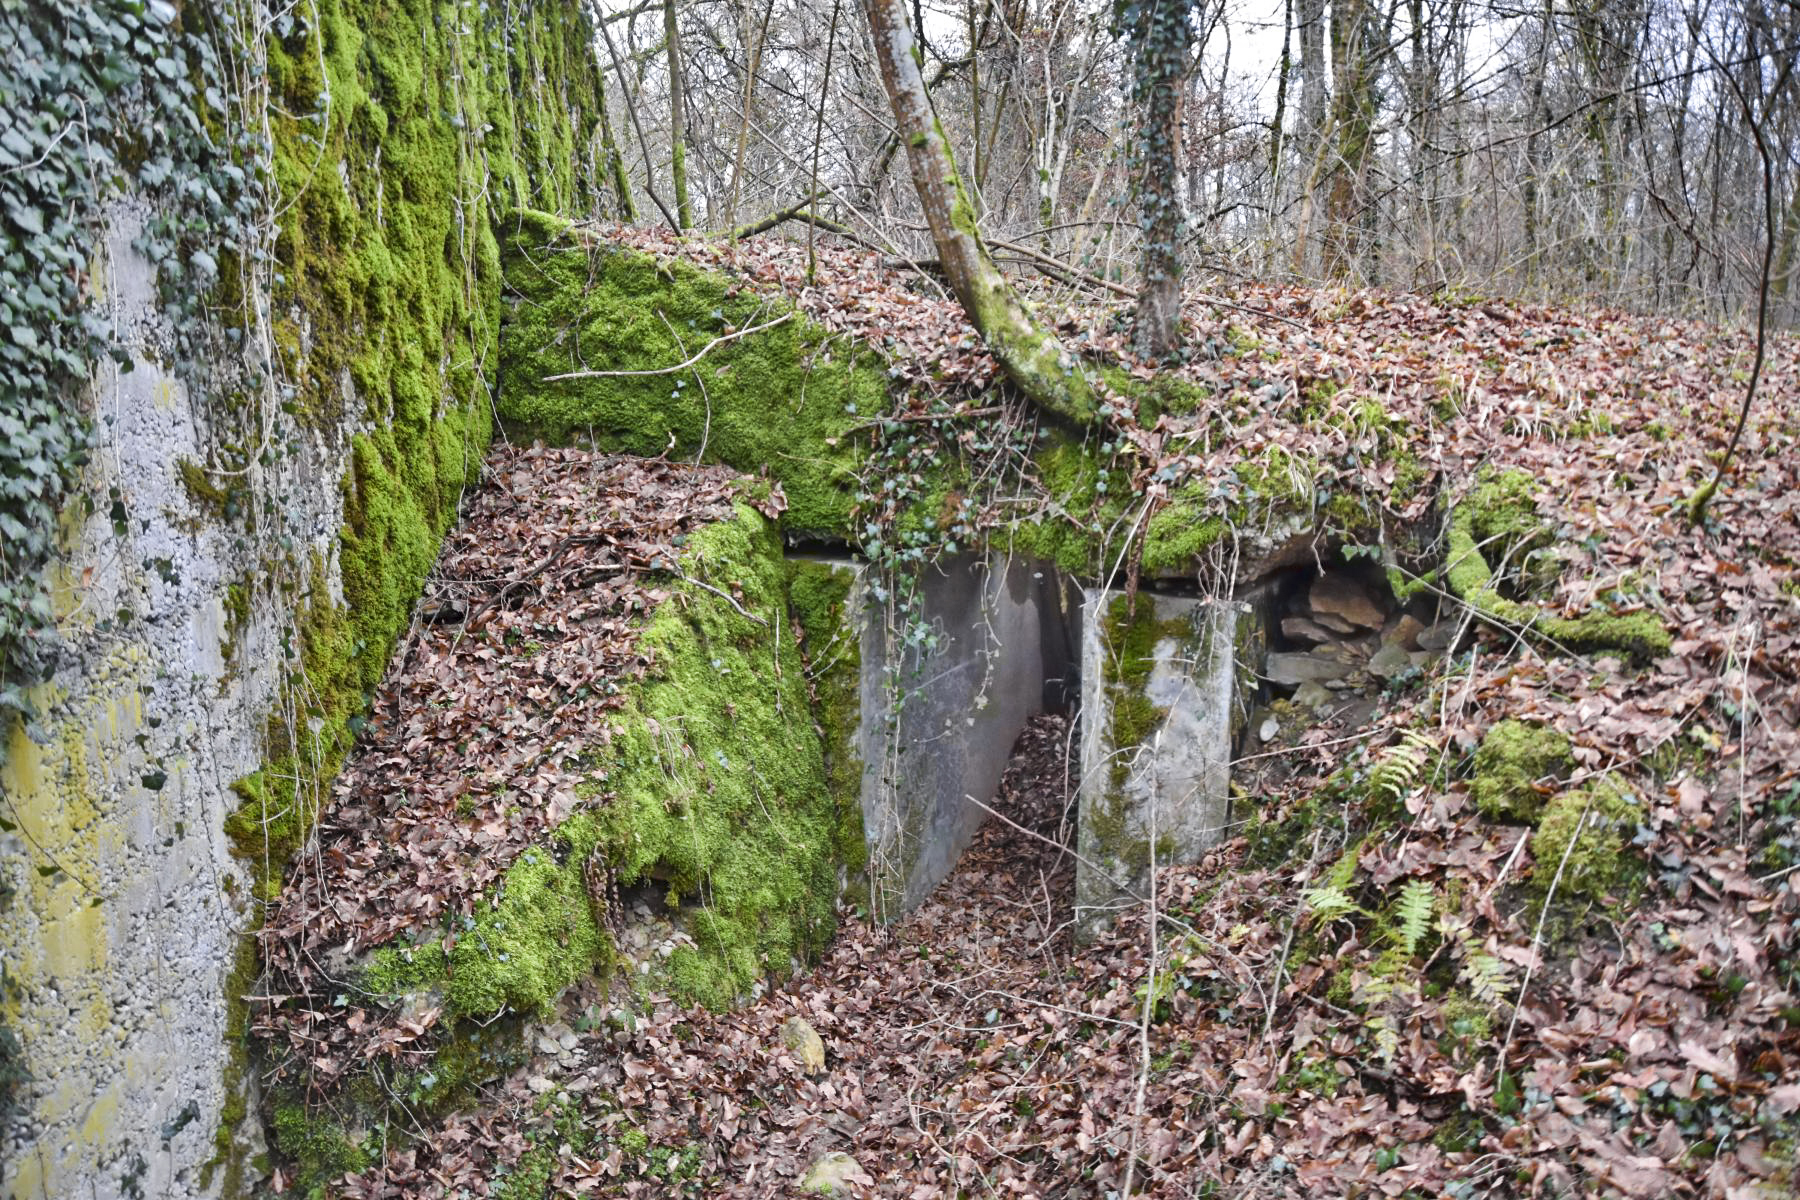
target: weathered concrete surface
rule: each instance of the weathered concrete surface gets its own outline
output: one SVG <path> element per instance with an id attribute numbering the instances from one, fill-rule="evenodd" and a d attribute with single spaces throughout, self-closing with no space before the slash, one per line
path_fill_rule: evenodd
<path id="1" fill-rule="evenodd" d="M 959 556 L 925 573 L 913 623 L 903 629 L 905 607 L 862 580 L 846 610 L 861 621 L 860 754 L 864 765 L 862 803 L 870 854 L 871 894 L 877 915 L 888 920 L 916 906 L 953 867 L 988 813 L 968 796 L 987 803 L 996 791 L 1018 733 L 1033 715 L 1068 707 L 1074 698 L 1079 594 L 1054 570 L 1031 562 Z"/>
<path id="2" fill-rule="evenodd" d="M 65 524 L 62 560 L 53 567 L 53 596 L 64 653 L 53 682 L 36 690 L 40 721 L 12 734 L 0 783 L 14 831 L 0 836 L 0 870 L 15 893 L 0 922 L 0 958 L 14 990 L 4 1013 L 21 1039 L 31 1077 L 0 1143 L 0 1176 L 8 1197 L 200 1195 L 226 1099 L 226 979 L 247 920 L 245 879 L 220 829 L 235 801 L 228 784 L 255 767 L 264 752 L 264 720 L 284 682 L 286 615 L 259 601 L 234 616 L 223 602 L 230 588 L 253 586 L 264 547 L 207 518 L 179 477 L 180 459 L 205 460 L 214 415 L 166 370 L 170 332 L 158 323 L 153 269 L 131 247 L 146 214 L 125 204 L 114 211 L 100 264 L 109 318 L 136 335 L 134 370 L 101 369 L 94 388 L 99 444 L 83 483 L 87 495 L 119 498 L 115 514 L 103 498 L 85 517 Z M 340 478 L 352 428 L 346 425 L 256 469 L 248 488 L 281 501 L 264 515 L 263 533 L 332 567 L 343 517 Z"/>
<path id="3" fill-rule="evenodd" d="M 1156 632 L 1149 664 L 1120 662 L 1120 648 L 1108 644 L 1108 615 L 1119 593 L 1089 589 L 1084 595 L 1082 633 L 1080 814 L 1075 918 L 1078 930 L 1090 935 L 1120 911 L 1148 894 L 1152 865 L 1192 863 L 1223 837 L 1231 822 L 1229 784 L 1233 750 L 1256 694 L 1255 674 L 1265 641 L 1265 617 L 1258 604 L 1242 601 L 1215 601 L 1139 593 L 1137 605 L 1149 605 Z M 1120 746 L 1115 711 L 1122 701 L 1147 701 L 1154 719 L 1142 740 Z"/>

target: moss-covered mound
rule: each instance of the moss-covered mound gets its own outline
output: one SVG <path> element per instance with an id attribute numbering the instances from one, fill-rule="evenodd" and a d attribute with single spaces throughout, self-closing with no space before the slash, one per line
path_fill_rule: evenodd
<path id="1" fill-rule="evenodd" d="M 788 627 L 787 571 L 772 521 L 741 505 L 736 519 L 695 533 L 684 557 L 684 572 L 734 581 L 744 612 L 697 586 L 681 588 L 653 614 L 638 642 L 650 674 L 631 690 L 611 738 L 581 788 L 596 804 L 559 825 L 543 846 L 525 851 L 479 906 L 472 923 L 451 938 L 379 950 L 364 974 L 364 988 L 373 995 L 400 996 L 435 990 L 451 1018 L 487 1018 L 498 1012 L 544 1013 L 568 986 L 613 960 L 608 896 L 594 894 L 601 871 L 610 876 L 607 889 L 655 882 L 659 902 L 681 912 L 697 944 L 674 949 L 667 981 L 681 998 L 720 1007 L 822 947 L 834 928 L 837 867 L 860 852 L 861 828 L 855 793 L 840 795 L 828 786 L 823 749 L 811 720 L 805 661 L 793 638 L 774 632 Z"/>
<path id="2" fill-rule="evenodd" d="M 919 365 L 920 349 L 863 326 L 846 333 L 828 329 L 779 286 L 641 247 L 642 239 L 521 210 L 511 215 L 502 248 L 508 306 L 502 330 L 502 420 L 516 435 L 634 453 L 700 457 L 778 479 L 787 493 L 786 533 L 858 543 L 876 563 L 901 562 L 984 539 L 1092 578 L 1132 560 L 1153 576 L 1186 577 L 1224 551 L 1235 551 L 1250 572 L 1276 564 L 1323 528 L 1360 539 L 1378 537 L 1379 522 L 1365 502 L 1321 485 L 1322 464 L 1280 445 L 1271 445 L 1217 478 L 1193 479 L 1175 462 L 1146 482 L 1124 439 L 1033 423 L 1020 430 L 1007 422 L 997 387 L 972 382 L 956 369 L 963 331 L 925 349 L 940 361 Z M 1199 410 L 1202 390 L 1101 365 L 1120 407 L 1152 419 L 1175 404 L 1187 421 L 1218 426 L 1218 417 Z M 1334 435 L 1366 437 L 1416 482 L 1397 423 L 1372 405 L 1372 412 L 1334 415 Z M 896 309 L 913 302 L 891 281 Z M 1120 548 L 1135 541 L 1142 553 L 1121 559 Z"/>
<path id="3" fill-rule="evenodd" d="M 1534 823 L 1544 805 L 1544 795 L 1539 789 L 1566 777 L 1574 765 L 1569 739 L 1558 731 L 1508 718 L 1495 725 L 1485 736 L 1475 754 L 1471 793 L 1481 812 L 1496 820 Z"/>
<path id="4" fill-rule="evenodd" d="M 879 355 L 853 338 L 834 337 L 786 304 L 681 260 L 667 261 L 581 235 L 564 222 L 524 210 L 513 215 L 503 249 L 507 283 L 500 416 L 516 432 L 558 444 L 586 438 L 601 448 L 645 455 L 701 456 L 749 471 L 766 471 L 782 482 L 790 503 L 784 524 L 794 533 L 848 538 L 860 455 L 849 431 L 888 409 L 887 379 Z M 780 324 L 707 348 L 711 342 L 780 320 Z M 551 378 L 580 372 L 615 372 L 601 377 Z M 704 351 L 690 368 L 668 371 Z"/>
<path id="5" fill-rule="evenodd" d="M 1630 844 L 1645 813 L 1642 804 L 1628 788 L 1611 777 L 1600 777 L 1583 786 L 1563 792 L 1546 805 L 1537 831 L 1531 839 L 1531 851 L 1536 864 L 1532 882 L 1536 894 L 1546 905 L 1559 902 L 1600 903 L 1627 898 L 1627 894 L 1643 877 L 1643 862 L 1630 852 Z"/>
<path id="6" fill-rule="evenodd" d="M 1483 619 L 1507 629 L 1541 637 L 1574 651 L 1618 654 L 1645 663 L 1668 654 L 1673 639 L 1659 618 L 1645 610 L 1617 613 L 1597 607 L 1571 618 L 1554 614 L 1531 602 L 1505 595 L 1498 582 L 1496 565 L 1525 563 L 1529 575 L 1531 557 L 1551 540 L 1533 501 L 1536 482 L 1524 471 L 1484 472 L 1468 496 L 1452 510 L 1448 531 L 1445 577 L 1453 593 L 1473 607 Z"/>

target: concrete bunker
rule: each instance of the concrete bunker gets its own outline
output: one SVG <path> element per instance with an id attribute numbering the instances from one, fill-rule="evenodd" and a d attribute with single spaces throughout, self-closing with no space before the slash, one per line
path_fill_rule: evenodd
<path id="1" fill-rule="evenodd" d="M 1289 567 L 1270 573 L 1228 600 L 1181 593 L 1165 582 L 1135 592 L 1085 586 L 1046 562 L 964 554 L 925 569 L 903 601 L 866 564 L 825 556 L 807 556 L 853 576 L 843 615 L 860 653 L 854 747 L 869 860 L 870 908 L 879 919 L 895 920 L 917 905 L 952 869 L 982 823 L 1017 736 L 1031 718 L 1050 711 L 1072 714 L 1079 739 L 1079 774 L 1071 782 L 1077 857 L 1074 921 L 1089 937 L 1145 896 L 1155 867 L 1195 862 L 1244 823 L 1249 796 L 1234 801 L 1233 770 L 1243 756 L 1267 757 L 1283 731 L 1315 719 L 1362 725 L 1382 688 L 1445 648 L 1452 632 L 1394 598 L 1380 572 L 1351 565 Z"/>

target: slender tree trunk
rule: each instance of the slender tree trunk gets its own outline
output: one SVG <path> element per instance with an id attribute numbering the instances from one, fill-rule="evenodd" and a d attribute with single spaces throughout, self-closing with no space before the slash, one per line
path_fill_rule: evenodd
<path id="1" fill-rule="evenodd" d="M 605 95 L 603 90 L 598 100 L 599 131 L 605 172 L 610 178 L 617 196 L 617 214 L 620 221 L 627 224 L 634 223 L 637 215 L 631 191 L 628 173 L 613 130 Z"/>
<path id="2" fill-rule="evenodd" d="M 1300 49 L 1301 90 L 1295 140 L 1300 152 L 1310 160 L 1310 167 L 1300 179 L 1297 228 L 1293 256 L 1293 268 L 1296 274 L 1306 275 L 1316 261 L 1311 248 L 1311 227 L 1317 187 L 1330 153 L 1327 143 L 1327 103 L 1329 88 L 1325 52 L 1326 0 L 1296 0 Z"/>
<path id="3" fill-rule="evenodd" d="M 906 144 L 912 177 L 944 273 L 972 325 L 980 332 L 1008 379 L 1045 412 L 1067 421 L 1084 424 L 1097 417 L 1095 396 L 1078 360 L 1035 320 L 991 258 L 980 238 L 969 198 L 955 167 L 949 144 L 931 108 L 903 0 L 862 0 L 899 136 Z"/>
<path id="4" fill-rule="evenodd" d="M 679 231 L 684 232 L 692 227 L 693 221 L 689 198 L 686 168 L 686 107 L 679 37 L 676 18 L 675 0 L 664 0 L 663 11 L 671 113 L 672 174 Z"/>
<path id="5" fill-rule="evenodd" d="M 1522 214 L 1525 245 L 1525 270 L 1528 285 L 1535 285 L 1539 275 L 1540 232 L 1540 210 L 1539 181 L 1546 167 L 1544 147 L 1546 137 L 1547 111 L 1545 105 L 1549 48 L 1555 33 L 1553 0 L 1545 0 L 1530 85 L 1530 100 L 1527 113 L 1528 133 L 1526 148 L 1527 167 L 1522 184 Z"/>
<path id="6" fill-rule="evenodd" d="M 747 23 L 745 30 L 747 65 L 745 76 L 740 127 L 727 207 L 727 227 L 735 230 L 737 209 L 747 149 L 756 78 L 774 7 L 774 0 L 767 0 L 759 30 L 753 40 Z M 731 240 L 735 246 L 735 235 Z"/>
<path id="7" fill-rule="evenodd" d="M 832 68 L 840 9 L 840 0 L 833 0 L 827 40 L 823 82 L 820 88 L 810 166 L 809 196 L 816 202 L 819 192 L 819 161 L 825 112 L 830 96 Z M 806 280 L 808 287 L 813 284 L 817 266 L 814 234 L 815 224 L 809 222 L 807 232 L 807 265 Z"/>
<path id="8" fill-rule="evenodd" d="M 1365 226 L 1359 211 L 1365 202 L 1363 184 L 1372 145 L 1375 110 L 1374 65 L 1370 59 L 1369 0 L 1340 0 L 1332 6 L 1331 27 L 1334 77 L 1333 96 L 1333 127 L 1336 139 L 1336 150 L 1327 202 L 1326 274 L 1336 279 L 1346 279 L 1359 267 L 1363 249 Z"/>
<path id="9" fill-rule="evenodd" d="M 1279 201 L 1283 142 L 1289 82 L 1292 69 L 1291 47 L 1294 13 L 1294 0 L 1284 0 L 1284 20 L 1282 48 L 1280 53 L 1274 113 L 1270 126 L 1269 188 L 1272 201 Z"/>

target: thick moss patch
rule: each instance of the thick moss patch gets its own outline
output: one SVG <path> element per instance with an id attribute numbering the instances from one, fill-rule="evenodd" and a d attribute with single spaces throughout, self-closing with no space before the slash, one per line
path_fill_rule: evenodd
<path id="1" fill-rule="evenodd" d="M 828 789 L 838 810 L 836 856 L 847 869 L 856 873 L 866 864 L 867 850 L 860 803 L 864 765 L 856 738 L 861 725 L 861 650 L 856 614 L 850 610 L 857 590 L 853 571 L 822 562 L 794 559 L 787 563 L 790 610 L 800 644 L 812 695 L 814 716 L 823 747 Z"/>
<path id="2" fill-rule="evenodd" d="M 1474 757 L 1474 775 L 1471 785 L 1472 796 L 1483 813 L 1496 820 L 1529 823 L 1536 820 L 1545 802 L 1539 787 L 1566 777 L 1574 765 L 1569 738 L 1544 726 L 1509 719 L 1499 722 L 1485 735 Z"/>
<path id="3" fill-rule="evenodd" d="M 534 213 L 514 213 L 505 246 L 508 310 L 500 347 L 506 382 L 500 409 L 503 420 L 524 434 L 563 444 L 586 437 L 602 448 L 640 454 L 699 455 L 781 480 L 788 498 L 787 528 L 817 536 L 849 537 L 859 455 L 851 429 L 885 411 L 889 398 L 884 366 L 874 352 L 795 315 L 773 328 L 717 346 L 688 371 L 546 382 L 547 376 L 580 371 L 657 371 L 687 359 L 715 338 L 793 313 L 791 306 L 759 295 L 718 274 L 585 238 L 559 221 Z"/>
<path id="4" fill-rule="evenodd" d="M 275 339 L 284 375 L 295 387 L 288 406 L 324 437 L 356 426 L 344 481 L 345 522 L 338 547 L 343 603 L 327 596 L 328 556 L 288 564 L 304 588 L 284 704 L 271 721 L 267 764 L 234 787 L 244 804 L 226 826 L 237 851 L 254 865 L 260 895 L 269 899 L 317 814 L 317 795 L 341 764 L 368 694 L 379 681 L 464 488 L 477 478 L 491 427 L 492 364 L 498 362 L 501 275 L 491 201 L 588 212 L 597 193 L 594 150 L 583 120 L 598 112 L 603 99 L 583 6 L 563 0 L 518 5 L 498 19 L 470 21 L 440 0 L 320 0 L 267 44 L 278 215 Z"/>
<path id="5" fill-rule="evenodd" d="M 1544 904 L 1567 901 L 1600 903 L 1627 898 L 1643 877 L 1643 863 L 1629 851 L 1630 841 L 1644 815 L 1642 805 L 1631 792 L 1608 776 L 1562 793 L 1547 804 L 1529 849 L 1536 864 L 1532 881 L 1534 891 Z"/>
<path id="6" fill-rule="evenodd" d="M 773 523 L 741 504 L 735 518 L 694 534 L 681 562 L 684 575 L 736 592 L 748 617 L 705 588 L 683 584 L 652 616 L 639 641 L 651 673 L 633 692 L 583 789 L 595 805 L 558 826 L 546 845 L 524 852 L 465 928 L 420 946 L 391 946 L 378 951 L 364 975 L 364 990 L 380 996 L 439 993 L 448 1017 L 489 1019 L 498 1012 L 545 1013 L 565 988 L 613 960 L 611 940 L 587 883 L 590 859 L 624 886 L 654 882 L 664 903 L 680 911 L 698 946 L 677 948 L 670 960 L 670 984 L 682 998 L 718 1007 L 730 1004 L 759 979 L 815 955 L 834 933 L 838 864 L 860 854 L 860 823 L 849 817 L 828 780 L 824 749 L 813 724 L 806 664 L 790 628 L 788 570 Z"/>

